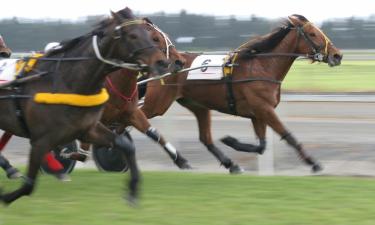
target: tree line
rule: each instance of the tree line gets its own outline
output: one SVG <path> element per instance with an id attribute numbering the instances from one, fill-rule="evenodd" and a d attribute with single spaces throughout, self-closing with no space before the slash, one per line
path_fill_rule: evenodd
<path id="1" fill-rule="evenodd" d="M 177 14 L 171 14 L 159 13 L 146 16 L 168 34 L 179 50 L 198 50 L 202 51 L 215 50 L 228 50 L 233 49 L 250 38 L 268 33 L 280 23 L 274 20 L 255 16 L 251 16 L 247 19 L 237 19 L 234 17 L 227 17 L 223 18 L 204 15 L 189 14 L 183 11 Z M 47 42 L 60 41 L 78 36 L 91 31 L 94 25 L 104 17 L 99 15 L 97 16 L 91 16 L 79 22 L 59 21 L 26 20 L 18 18 L 0 20 L 0 33 L 4 38 L 6 42 L 13 51 L 30 51 L 43 49 Z M 322 30 L 327 34 L 337 47 L 344 49 L 375 49 L 375 17 L 364 19 L 351 17 L 345 19 L 324 21 L 321 25 Z"/>

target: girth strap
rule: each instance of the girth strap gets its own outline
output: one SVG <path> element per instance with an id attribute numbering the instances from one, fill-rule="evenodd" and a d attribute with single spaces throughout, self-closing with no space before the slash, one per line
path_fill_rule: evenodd
<path id="1" fill-rule="evenodd" d="M 225 79 L 226 89 L 226 96 L 228 107 L 231 113 L 235 115 L 237 115 L 236 104 L 235 97 L 234 99 L 233 87 L 232 76 L 225 76 L 224 81 Z"/>
<path id="2" fill-rule="evenodd" d="M 16 116 L 17 116 L 19 123 L 23 130 L 26 134 L 28 136 L 30 136 L 30 131 L 26 122 L 24 110 L 22 110 L 21 104 L 21 100 L 22 98 L 15 97 L 11 99 L 15 107 Z M 22 93 L 22 89 L 18 87 L 14 87 L 13 90 L 18 94 L 14 96 L 20 95 L 23 96 Z M 23 99 L 25 99 L 24 97 Z"/>

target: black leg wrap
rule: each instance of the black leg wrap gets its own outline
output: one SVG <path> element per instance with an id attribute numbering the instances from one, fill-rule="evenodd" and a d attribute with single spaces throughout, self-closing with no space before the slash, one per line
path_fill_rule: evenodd
<path id="1" fill-rule="evenodd" d="M 135 153 L 135 147 L 134 145 L 127 136 L 123 135 L 116 135 L 115 142 L 114 140 L 115 146 L 121 148 L 121 150 L 126 151 L 126 153 Z"/>
<path id="2" fill-rule="evenodd" d="M 159 142 L 161 137 L 160 136 L 160 135 L 156 129 L 156 128 L 151 127 L 146 131 L 146 135 L 156 142 Z"/>
<path id="3" fill-rule="evenodd" d="M 12 167 L 7 159 L 1 154 L 0 155 L 0 167 L 1 167 L 5 170 L 7 170 L 11 168 Z"/>
<path id="4" fill-rule="evenodd" d="M 292 134 L 288 132 L 284 135 L 282 135 L 281 140 L 286 140 L 288 144 L 292 146 L 298 150 L 301 150 L 302 148 L 302 144 L 298 143 L 298 142 Z"/>
<path id="5" fill-rule="evenodd" d="M 209 144 L 205 146 L 207 147 L 207 149 L 218 159 L 225 168 L 229 168 L 231 167 L 233 163 L 231 159 L 226 156 L 213 144 Z"/>
<path id="6" fill-rule="evenodd" d="M 322 166 L 315 160 L 310 156 L 305 153 L 302 147 L 302 144 L 297 141 L 293 136 L 291 133 L 286 133 L 286 134 L 282 136 L 282 139 L 286 140 L 288 144 L 294 147 L 297 151 L 299 155 L 305 163 L 311 166 L 312 166 L 312 168 L 313 172 L 317 172 L 322 170 Z"/>
<path id="7" fill-rule="evenodd" d="M 239 142 L 236 138 L 229 136 L 227 136 L 223 138 L 222 137 L 221 141 L 228 146 L 238 151 L 245 152 L 254 153 L 263 154 L 264 151 L 266 147 L 266 141 L 265 139 L 261 139 L 259 145 L 247 144 Z"/>

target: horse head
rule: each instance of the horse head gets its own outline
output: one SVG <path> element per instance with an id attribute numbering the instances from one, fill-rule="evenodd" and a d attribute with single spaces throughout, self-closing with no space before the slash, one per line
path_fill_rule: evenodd
<path id="1" fill-rule="evenodd" d="M 155 46 L 152 40 L 150 31 L 145 28 L 146 21 L 142 19 L 137 19 L 129 8 L 125 8 L 115 13 L 111 12 L 113 19 L 109 22 L 113 23 L 113 29 L 110 29 L 110 34 L 104 35 L 107 39 L 110 38 L 113 43 L 109 51 L 112 55 L 113 58 L 120 59 L 126 62 L 131 61 L 136 62 L 140 65 L 147 65 L 144 69 L 148 72 L 159 74 L 167 72 L 169 63 L 168 62 L 165 55 L 160 49 Z"/>
<path id="2" fill-rule="evenodd" d="M 158 27 L 154 24 L 152 22 L 149 18 L 144 18 L 144 19 L 147 23 L 148 29 L 151 33 L 152 39 L 157 46 L 162 50 L 171 64 L 170 65 L 170 70 L 175 71 L 182 70 L 185 64 L 185 60 L 184 58 L 177 50 L 167 34 L 165 33 Z"/>
<path id="3" fill-rule="evenodd" d="M 3 58 L 9 58 L 11 56 L 12 52 L 6 45 L 4 41 L 2 36 L 0 34 L 0 57 Z"/>
<path id="4" fill-rule="evenodd" d="M 341 64 L 341 60 L 343 56 L 338 48 L 335 47 L 332 42 L 323 31 L 316 26 L 310 22 L 304 17 L 300 15 L 292 15 L 288 17 L 288 20 L 293 29 L 295 29 L 297 33 L 298 39 L 302 37 L 303 42 L 299 40 L 296 47 L 297 53 L 304 54 L 308 54 L 313 61 L 318 61 L 328 63 L 329 66 L 336 66 Z"/>

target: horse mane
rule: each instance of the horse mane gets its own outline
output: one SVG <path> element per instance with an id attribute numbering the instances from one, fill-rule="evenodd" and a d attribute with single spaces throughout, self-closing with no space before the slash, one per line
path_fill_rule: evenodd
<path id="1" fill-rule="evenodd" d="M 272 51 L 285 37 L 290 31 L 291 29 L 294 25 L 288 20 L 284 20 L 283 22 L 283 26 L 277 28 L 272 31 L 271 33 L 252 39 L 239 47 L 235 50 L 240 52 L 240 57 L 244 58 L 248 58 L 253 56 L 255 54 L 260 53 L 264 53 Z M 308 22 L 308 21 L 304 16 L 296 14 L 291 15 L 295 17 L 304 22 Z"/>
<path id="2" fill-rule="evenodd" d="M 106 18 L 94 25 L 94 30 L 88 33 L 72 39 L 64 40 L 60 43 L 61 47 L 54 49 L 50 51 L 46 54 L 46 57 L 52 56 L 66 51 L 71 49 L 75 47 L 88 38 L 90 38 L 94 35 L 96 35 L 99 37 L 103 37 L 105 32 L 107 28 L 115 22 L 115 18 Z M 128 7 L 127 7 L 115 13 L 111 13 L 123 19 L 132 19 L 135 17 L 132 12 Z"/>

